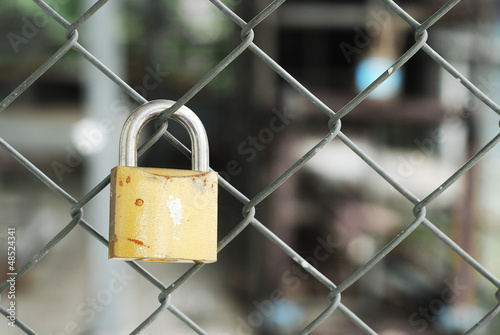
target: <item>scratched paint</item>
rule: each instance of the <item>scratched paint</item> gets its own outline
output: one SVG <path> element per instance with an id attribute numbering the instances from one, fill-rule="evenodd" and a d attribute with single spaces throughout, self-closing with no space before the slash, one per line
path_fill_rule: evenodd
<path id="1" fill-rule="evenodd" d="M 182 212 L 182 206 L 181 199 L 179 198 L 174 198 L 171 194 L 168 201 L 167 199 L 167 205 L 169 209 L 170 214 L 170 218 L 172 219 L 174 226 L 174 234 L 173 238 L 177 240 L 179 240 L 179 236 L 176 236 L 177 234 L 180 230 L 181 220 L 183 219 Z"/>

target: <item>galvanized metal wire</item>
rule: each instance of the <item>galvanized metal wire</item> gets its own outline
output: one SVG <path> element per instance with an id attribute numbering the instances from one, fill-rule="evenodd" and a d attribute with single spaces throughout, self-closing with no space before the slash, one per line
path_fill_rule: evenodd
<path id="1" fill-rule="evenodd" d="M 220 239 L 218 246 L 219 253 L 248 227 L 253 226 L 260 234 L 278 247 L 304 270 L 329 290 L 327 307 L 309 324 L 299 334 L 310 334 L 325 320 L 334 313 L 341 313 L 365 334 L 377 334 L 370 326 L 353 312 L 342 300 L 342 293 L 362 277 L 396 247 L 410 236 L 417 227 L 424 227 L 459 257 L 465 261 L 482 277 L 500 290 L 500 280 L 464 250 L 426 216 L 426 207 L 482 159 L 500 140 L 500 133 L 493 138 L 442 184 L 421 200 L 406 188 L 347 136 L 343 133 L 341 120 L 367 98 L 369 94 L 409 60 L 419 51 L 425 52 L 438 65 L 460 81 L 463 86 L 495 113 L 500 114 L 500 107 L 431 47 L 427 42 L 429 34 L 427 30 L 458 4 L 460 0 L 450 0 L 422 23 L 418 22 L 396 3 L 390 0 L 383 1 L 393 13 L 403 19 L 414 32 L 415 43 L 381 75 L 366 88 L 336 112 L 319 99 L 253 42 L 255 34 L 253 30 L 270 15 L 279 10 L 285 0 L 275 0 L 246 23 L 232 10 L 219 0 L 209 1 L 241 30 L 241 42 L 167 110 L 158 119 L 156 132 L 140 149 L 139 154 L 144 153 L 163 136 L 189 158 L 190 151 L 167 131 L 167 120 L 170 115 L 190 100 L 246 50 L 250 51 L 320 111 L 328 116 L 329 133 L 269 185 L 252 197 L 248 197 L 220 176 L 218 184 L 242 204 L 242 218 L 227 235 Z M 413 206 L 412 220 L 404 229 L 347 279 L 340 283 L 335 283 L 309 263 L 262 222 L 255 217 L 256 207 L 298 171 L 330 142 L 339 140 L 362 160 Z M 141 95 L 82 46 L 78 41 L 78 28 L 105 6 L 108 0 L 99 0 L 86 12 L 73 22 L 69 22 L 43 0 L 32 0 L 66 31 L 67 40 L 58 50 L 0 103 L 0 112 L 7 108 L 70 50 L 75 51 L 113 81 L 124 92 L 139 104 L 148 102 Z M 109 185 L 109 175 L 79 200 L 75 199 L 0 136 L 0 147 L 14 158 L 53 192 L 72 206 L 68 218 L 68 224 L 51 240 L 17 271 L 17 278 L 21 277 L 35 265 L 77 226 L 81 226 L 87 233 L 107 247 L 109 241 L 93 227 L 91 222 L 87 222 L 83 212 L 84 206 Z M 159 306 L 131 334 L 139 334 L 155 321 L 161 313 L 170 313 L 183 322 L 197 334 L 206 334 L 205 330 L 172 303 L 171 296 L 176 290 L 199 272 L 205 266 L 201 264 L 194 265 L 169 286 L 165 284 L 136 262 L 127 262 L 133 269 L 158 289 Z M 500 302 L 489 310 L 466 334 L 472 334 L 491 321 L 500 312 Z M 36 334 L 36 330 L 30 328 L 29 321 L 17 318 L 16 326 L 27 334 Z M 0 306 L 0 313 L 5 316 L 9 315 L 5 306 Z M 8 281 L 0 284 L 0 293 L 7 289 Z"/>

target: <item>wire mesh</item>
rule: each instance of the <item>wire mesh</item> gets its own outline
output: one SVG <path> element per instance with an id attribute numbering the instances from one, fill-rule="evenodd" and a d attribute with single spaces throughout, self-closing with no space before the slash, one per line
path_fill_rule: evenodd
<path id="1" fill-rule="evenodd" d="M 246 22 L 220 0 L 209 1 L 241 30 L 241 43 L 236 47 L 180 98 L 158 121 L 158 130 L 139 151 L 143 153 L 163 136 L 182 152 L 189 157 L 190 151 L 166 130 L 166 121 L 169 114 L 187 103 L 247 49 L 290 85 L 293 89 L 308 100 L 329 118 L 327 134 L 305 154 L 269 185 L 252 197 L 245 195 L 223 178 L 219 177 L 219 185 L 242 204 L 243 219 L 217 244 L 219 253 L 251 225 L 264 237 L 277 246 L 306 272 L 329 290 L 327 306 L 299 334 L 310 334 L 332 314 L 340 313 L 365 334 L 378 334 L 373 328 L 354 313 L 342 300 L 342 293 L 361 278 L 414 232 L 419 227 L 423 227 L 436 236 L 440 242 L 469 264 L 479 275 L 491 283 L 496 289 L 500 288 L 500 280 L 465 251 L 426 216 L 426 207 L 436 199 L 482 159 L 500 141 L 500 134 L 496 135 L 438 187 L 421 200 L 365 152 L 352 140 L 342 132 L 342 119 L 367 98 L 372 92 L 419 52 L 423 52 L 440 67 L 456 79 L 494 113 L 500 114 L 500 107 L 428 44 L 429 29 L 461 1 L 457 0 L 450 1 L 434 12 L 422 23 L 418 22 L 394 1 L 383 0 L 389 11 L 402 18 L 414 33 L 414 42 L 392 65 L 367 87 L 337 111 L 333 110 L 298 81 L 254 43 L 255 29 L 273 13 L 279 10 L 285 0 L 272 1 L 265 9 Z M 344 281 L 335 283 L 317 269 L 255 216 L 257 206 L 274 192 L 330 143 L 335 140 L 342 143 L 383 179 L 413 207 L 412 220 L 403 230 Z M 28 261 L 11 274 L 8 280 L 0 285 L 0 292 L 8 292 L 12 280 L 16 280 L 32 268 L 76 227 L 80 226 L 93 238 L 107 246 L 109 241 L 93 227 L 91 222 L 87 222 L 83 210 L 88 203 L 108 185 L 110 180 L 109 175 L 80 199 L 75 199 L 7 142 L 0 137 L 0 146 L 50 189 L 54 194 L 71 204 L 69 223 Z M 2 101 L 0 105 L 0 112 L 7 108 L 70 50 L 74 51 L 97 68 L 134 100 L 141 104 L 148 101 L 79 43 L 78 28 L 105 6 L 108 0 L 99 0 L 73 23 L 69 22 L 43 0 L 33 0 L 41 9 L 66 30 L 67 41 L 44 63 Z M 193 266 L 170 285 L 165 284 L 135 261 L 127 264 L 159 290 L 159 307 L 131 332 L 136 335 L 146 329 L 163 313 L 170 313 L 191 328 L 194 333 L 206 334 L 205 330 L 173 304 L 171 297 L 185 283 L 198 273 L 205 265 L 197 264 Z M 499 292 L 494 299 L 498 302 L 464 334 L 473 334 L 492 320 L 500 311 Z M 36 334 L 36 330 L 29 327 L 29 319 L 15 318 L 15 326 L 27 334 Z M 0 306 L 0 311 L 9 321 L 9 306 Z"/>

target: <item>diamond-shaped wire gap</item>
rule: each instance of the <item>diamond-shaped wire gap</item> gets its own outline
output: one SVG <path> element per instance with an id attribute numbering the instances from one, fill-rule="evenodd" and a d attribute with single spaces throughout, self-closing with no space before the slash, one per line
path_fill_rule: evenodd
<path id="1" fill-rule="evenodd" d="M 402 241 L 402 239 L 413 231 L 420 223 L 423 219 L 424 217 L 425 211 L 417 214 L 415 220 L 413 220 L 412 224 L 408 226 L 404 229 L 404 233 L 399 234 L 396 238 L 387 245 L 384 247 L 383 251 L 382 251 L 377 254 L 377 258 L 380 259 L 380 257 L 384 257 L 389 251 Z M 394 183 L 394 180 L 391 180 L 391 184 L 396 184 L 394 185 L 398 186 L 397 183 Z M 350 285 L 350 282 L 343 286 Z M 370 262 L 375 261 L 373 258 Z M 384 175 L 384 179 L 388 176 Z M 403 189 L 400 186 L 399 189 Z"/>
<path id="2" fill-rule="evenodd" d="M 332 111 L 320 101 L 313 96 L 307 89 L 288 73 L 276 62 L 263 51 L 254 44 L 251 43 L 248 48 L 252 51 L 276 72 L 294 87 L 305 95 L 310 100 L 317 105 L 323 111 L 328 115 L 333 115 Z M 216 0 L 209 0 L 215 5 L 238 25 L 243 28 L 246 23 L 220 1 Z M 254 18 L 256 22 L 266 15 L 270 14 L 267 10 L 272 8 L 273 6 L 280 5 L 282 1 L 274 1 L 263 11 Z"/>
<path id="3" fill-rule="evenodd" d="M 258 220 L 254 219 L 251 224 L 265 237 L 274 243 L 292 259 L 295 263 L 300 264 L 300 266 L 303 270 L 311 275 L 323 285 L 331 289 L 335 287 L 333 283 L 289 246 L 260 222 Z M 317 327 L 323 322 L 338 308 L 343 313 L 354 323 L 368 334 L 375 334 L 375 332 L 359 318 L 340 302 L 340 296 L 333 296 L 329 292 L 327 302 L 329 299 L 330 303 L 327 308 L 323 310 L 311 321 L 306 322 L 310 322 L 301 332 L 301 334 L 306 334 Z M 291 273 L 284 271 L 283 276 L 287 276 Z M 323 247 L 325 247 L 324 241 L 322 241 Z"/>
<path id="4" fill-rule="evenodd" d="M 253 118 L 255 125 L 253 131 L 238 144 L 237 149 L 241 157 L 233 161 L 237 163 L 239 170 L 238 175 L 246 169 L 246 167 L 257 159 L 262 160 L 272 143 L 274 147 L 277 141 L 283 142 L 282 138 L 287 135 L 280 134 L 284 131 L 291 133 L 287 128 L 292 126 L 295 116 L 286 109 L 280 110 L 274 107 L 266 118 L 263 113 L 261 118 Z M 250 208 L 262 201 L 265 197 L 281 184 L 291 175 L 304 164 L 319 150 L 334 137 L 340 127 L 340 123 L 334 131 L 327 134 L 324 139 L 314 146 L 300 159 L 298 164 L 293 165 L 280 177 L 248 203 L 245 204 L 246 208 Z"/>
<path id="5" fill-rule="evenodd" d="M 357 146 L 347 138 L 344 134 L 340 133 L 338 138 L 347 145 L 371 167 L 380 175 L 384 177 L 390 184 L 406 198 L 415 204 L 421 202 L 410 192 L 386 173 L 380 165 L 374 161 Z M 498 279 L 492 275 L 477 262 L 461 249 L 451 240 L 427 220 L 424 220 L 424 225 L 429 229 L 458 254 L 465 259 L 489 280 L 497 286 L 499 282 Z M 488 144 L 492 145 L 495 141 L 495 139 Z M 482 149 L 484 152 L 485 148 Z"/>

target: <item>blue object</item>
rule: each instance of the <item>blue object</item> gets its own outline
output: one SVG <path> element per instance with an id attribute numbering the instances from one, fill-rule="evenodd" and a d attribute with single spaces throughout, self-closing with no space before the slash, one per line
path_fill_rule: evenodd
<path id="1" fill-rule="evenodd" d="M 362 60 L 357 66 L 355 74 L 355 80 L 356 88 L 360 91 L 364 90 L 367 87 L 384 72 L 388 71 L 391 75 L 369 95 L 369 98 L 380 100 L 387 100 L 395 97 L 400 93 L 403 79 L 403 74 L 401 69 L 394 72 L 390 70 L 394 64 L 395 60 L 388 57 L 376 56 L 371 56 Z"/>

